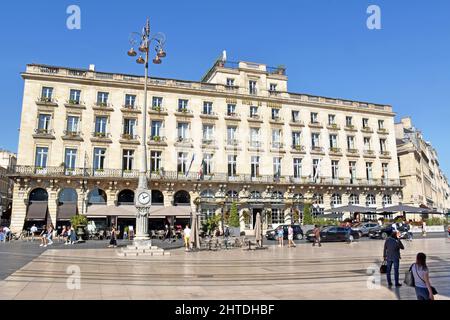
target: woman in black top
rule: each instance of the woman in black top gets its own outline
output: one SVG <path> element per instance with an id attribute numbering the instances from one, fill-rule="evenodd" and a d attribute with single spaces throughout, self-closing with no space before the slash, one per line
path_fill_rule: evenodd
<path id="1" fill-rule="evenodd" d="M 117 236 L 115 227 L 113 224 L 111 232 L 111 238 L 110 243 L 108 247 L 112 247 L 116 248 L 117 246 Z"/>

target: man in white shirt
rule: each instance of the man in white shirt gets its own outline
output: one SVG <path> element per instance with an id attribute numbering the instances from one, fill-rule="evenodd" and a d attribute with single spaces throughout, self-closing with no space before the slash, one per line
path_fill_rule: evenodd
<path id="1" fill-rule="evenodd" d="M 183 232 L 184 234 L 184 238 L 186 251 L 189 251 L 190 249 L 190 242 L 191 230 L 187 224 Z"/>
<path id="2" fill-rule="evenodd" d="M 10 241 L 11 231 L 6 225 L 3 229 L 3 230 L 5 237 L 5 241 Z"/>
<path id="3" fill-rule="evenodd" d="M 38 230 L 36 226 L 37 225 L 33 225 L 30 229 L 31 236 L 31 240 L 34 241 L 34 239 L 35 235 Z"/>

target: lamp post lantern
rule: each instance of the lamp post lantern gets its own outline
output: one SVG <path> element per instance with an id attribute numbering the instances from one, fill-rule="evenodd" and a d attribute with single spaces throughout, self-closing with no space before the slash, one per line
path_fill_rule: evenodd
<path id="1" fill-rule="evenodd" d="M 140 166 L 138 187 L 135 193 L 136 219 L 136 230 L 135 243 L 139 243 L 148 242 L 150 239 L 148 231 L 148 220 L 151 204 L 151 190 L 149 190 L 149 180 L 147 177 L 147 149 L 146 145 L 147 131 L 147 110 L 148 76 L 150 53 L 150 49 L 153 43 L 156 52 L 156 56 L 153 60 L 153 64 L 161 64 L 162 60 L 166 55 L 164 49 L 165 37 L 161 32 L 151 36 L 150 29 L 150 23 L 148 18 L 146 24 L 141 32 L 133 32 L 130 41 L 132 46 L 127 55 L 135 58 L 138 54 L 134 48 L 137 44 L 140 54 L 135 62 L 145 66 L 144 98 L 141 140 L 141 161 Z"/>

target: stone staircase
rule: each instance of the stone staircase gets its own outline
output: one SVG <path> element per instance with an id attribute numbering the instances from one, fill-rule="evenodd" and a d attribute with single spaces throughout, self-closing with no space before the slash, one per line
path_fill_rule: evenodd
<path id="1" fill-rule="evenodd" d="M 170 252 L 164 250 L 155 246 L 147 245 L 130 245 L 125 248 L 122 248 L 118 253 L 119 256 L 124 257 L 137 257 L 146 256 L 144 257 L 153 256 L 170 256 Z"/>

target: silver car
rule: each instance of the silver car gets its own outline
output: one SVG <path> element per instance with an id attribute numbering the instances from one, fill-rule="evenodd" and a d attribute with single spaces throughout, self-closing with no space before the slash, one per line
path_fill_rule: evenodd
<path id="1" fill-rule="evenodd" d="M 369 236 L 369 232 L 378 226 L 378 224 L 374 222 L 367 222 L 363 223 L 360 223 L 352 227 L 352 231 L 353 230 L 359 233 L 360 237 Z"/>

